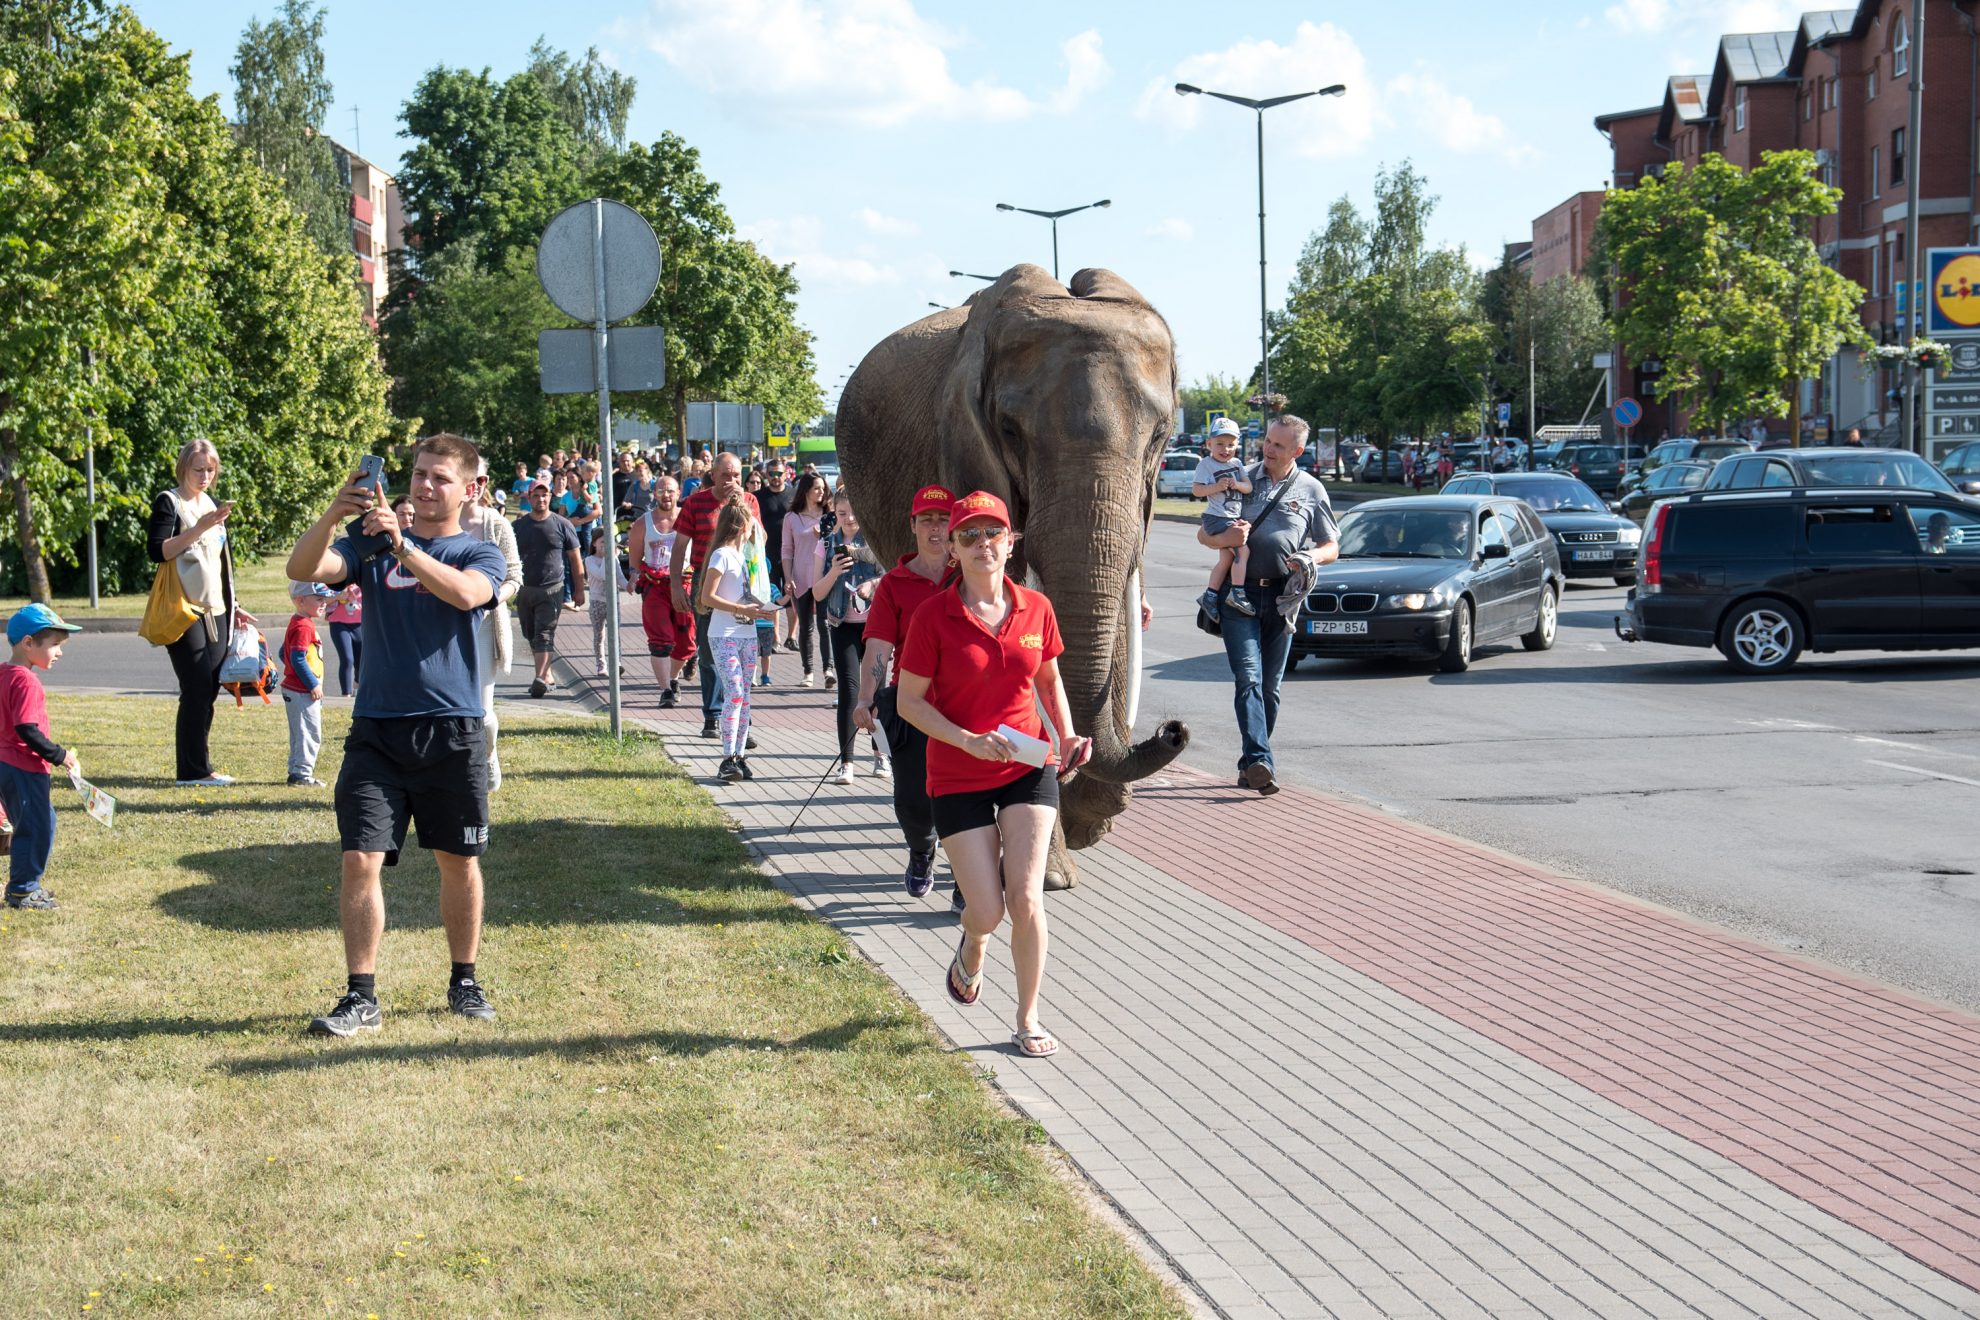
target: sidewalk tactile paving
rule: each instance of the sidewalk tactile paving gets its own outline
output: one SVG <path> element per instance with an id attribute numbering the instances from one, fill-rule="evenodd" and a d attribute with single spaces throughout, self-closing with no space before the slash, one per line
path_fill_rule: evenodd
<path id="1" fill-rule="evenodd" d="M 1007 1044 L 1012 1000 L 1005 939 L 995 938 L 979 1004 L 954 1006 L 940 986 L 954 940 L 946 872 L 928 900 L 905 896 L 887 783 L 823 787 L 796 833 L 786 827 L 832 755 L 830 692 L 774 687 L 759 695 L 757 781 L 714 790 L 780 886 L 847 935 L 1032 1117 L 1217 1313 L 1230 1316 L 1980 1316 L 1966 1237 L 1974 1218 L 1975 1123 L 1946 1125 L 1976 1094 L 1933 1096 L 1924 1116 L 1897 1106 L 1974 1074 L 1980 1055 L 1935 1049 L 1883 1086 L 1865 1070 L 1918 1046 L 1922 1029 L 1980 1034 L 1972 1020 L 1472 847 L 1292 788 L 1274 802 L 1281 828 L 1271 856 L 1251 856 L 1231 823 L 1238 795 L 1179 765 L 1141 793 L 1108 842 L 1079 855 L 1086 883 L 1049 897 L 1052 938 L 1045 1017 L 1064 1047 L 1052 1062 L 1022 1061 Z M 627 681 L 627 713 L 662 731 L 681 763 L 706 781 L 720 752 L 698 736 L 699 708 L 660 711 L 645 673 Z M 1759 1052 L 1825 1032 L 1771 1066 Z M 1216 857 L 1176 845 L 1216 837 Z M 1851 1028 L 1850 1004 L 1879 1029 Z"/>

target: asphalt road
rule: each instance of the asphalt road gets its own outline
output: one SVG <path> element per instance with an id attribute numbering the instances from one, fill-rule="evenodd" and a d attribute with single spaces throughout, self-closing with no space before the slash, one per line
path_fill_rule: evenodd
<path id="1" fill-rule="evenodd" d="M 1563 603 L 1559 644 L 1547 654 L 1491 647 L 1461 676 L 1391 662 L 1306 661 L 1287 678 L 1275 753 L 1280 774 L 1879 979 L 1980 1011 L 1980 785 L 1980 654 L 1804 658 L 1788 675 L 1763 681 L 1736 676 L 1715 652 L 1620 642 L 1609 627 L 1622 590 L 1574 586 Z M 1157 522 L 1147 576 L 1158 619 L 1146 641 L 1141 734 L 1169 716 L 1184 718 L 1194 737 L 1186 761 L 1218 773 L 1233 772 L 1238 748 L 1222 645 L 1192 626 L 1208 562 L 1187 525 Z M 50 689 L 174 690 L 166 658 L 132 635 L 84 634 L 51 677 Z M 500 695 L 519 697 L 527 672 L 521 665 Z"/>
<path id="2" fill-rule="evenodd" d="M 1980 1003 L 1980 653 L 1804 657 L 1788 675 L 1763 681 L 1736 676 L 1716 652 L 1618 641 L 1610 626 L 1625 591 L 1605 585 L 1570 587 L 1555 650 L 1535 656 L 1513 644 L 1485 649 L 1463 675 L 1383 661 L 1305 661 L 1287 677 L 1274 751 L 1279 773 L 1775 944 L 1976 1010 Z M 1157 620 L 1146 642 L 1140 734 L 1167 717 L 1183 717 L 1194 735 L 1188 762 L 1233 773 L 1238 747 L 1222 643 L 1194 629 L 1194 601 L 1209 565 L 1187 525 L 1157 522 L 1146 572 Z"/>

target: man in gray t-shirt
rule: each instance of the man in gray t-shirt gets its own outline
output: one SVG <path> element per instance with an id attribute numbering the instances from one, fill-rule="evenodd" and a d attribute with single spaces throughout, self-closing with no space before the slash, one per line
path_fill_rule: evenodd
<path id="1" fill-rule="evenodd" d="M 555 632 L 561 609 L 565 582 L 569 580 L 575 601 L 582 606 L 585 599 L 585 580 L 578 534 L 570 521 L 550 509 L 551 497 L 548 483 L 538 479 L 529 489 L 529 511 L 515 521 L 514 530 L 524 578 L 515 600 L 518 616 L 534 657 L 536 673 L 530 691 L 532 696 L 542 697 L 551 685 L 550 666 Z"/>
<path id="2" fill-rule="evenodd" d="M 1306 422 L 1289 414 L 1276 419 L 1266 431 L 1262 461 L 1249 470 L 1253 492 L 1243 500 L 1241 519 L 1222 535 L 1199 531 L 1199 542 L 1217 550 L 1248 540 L 1250 559 L 1243 587 L 1255 617 L 1227 609 L 1221 621 L 1223 642 L 1235 682 L 1235 708 L 1242 745 L 1238 783 L 1267 795 L 1277 791 L 1270 745 L 1291 639 L 1288 621 L 1279 611 L 1277 598 L 1287 575 L 1287 559 L 1303 550 L 1324 564 L 1337 556 L 1335 527 L 1329 498 L 1317 479 L 1296 467 L 1310 428 Z"/>

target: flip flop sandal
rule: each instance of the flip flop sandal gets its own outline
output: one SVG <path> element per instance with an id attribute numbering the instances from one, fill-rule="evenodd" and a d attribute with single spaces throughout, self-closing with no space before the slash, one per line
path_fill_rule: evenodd
<path id="1" fill-rule="evenodd" d="M 1038 1029 L 1014 1032 L 1011 1039 L 1014 1046 L 1025 1057 L 1034 1059 L 1050 1057 L 1058 1052 L 1059 1046 L 1055 1038 L 1048 1032 Z"/>
<path id="2" fill-rule="evenodd" d="M 982 969 L 972 978 L 963 972 L 960 959 L 967 940 L 967 935 L 959 944 L 945 978 L 945 987 L 950 998 L 961 1005 L 970 1006 L 977 1002 L 983 977 Z"/>

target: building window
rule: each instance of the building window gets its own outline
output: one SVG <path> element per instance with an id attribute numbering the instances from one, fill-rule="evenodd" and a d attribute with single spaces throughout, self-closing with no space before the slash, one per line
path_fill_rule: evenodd
<path id="1" fill-rule="evenodd" d="M 1868 250 L 1870 263 L 1869 268 L 1868 293 L 1872 298 L 1881 296 L 1880 248 L 1873 243 Z"/>
<path id="2" fill-rule="evenodd" d="M 1901 126 L 1892 131 L 1891 185 L 1895 186 L 1903 184 L 1905 180 L 1906 160 L 1906 129 Z"/>
<path id="3" fill-rule="evenodd" d="M 1893 70 L 1894 77 L 1905 75 L 1908 71 L 1909 49 L 1909 37 L 1908 28 L 1903 14 L 1900 12 L 1895 15 L 1892 40 Z"/>
<path id="4" fill-rule="evenodd" d="M 1735 132 L 1744 131 L 1746 127 L 1747 115 L 1747 89 L 1744 85 L 1735 89 L 1734 100 L 1734 120 L 1733 127 Z"/>
<path id="5" fill-rule="evenodd" d="M 1814 98 L 1812 92 L 1804 92 L 1800 98 L 1804 121 L 1811 120 Z"/>
<path id="6" fill-rule="evenodd" d="M 1874 199 L 1881 196 L 1881 169 L 1880 148 L 1874 144 L 1870 149 L 1869 169 L 1870 185 L 1870 196 Z"/>
<path id="7" fill-rule="evenodd" d="M 1866 99 L 1875 99 L 1877 95 L 1878 77 L 1876 64 L 1873 58 L 1866 76 L 1866 86 L 1867 94 Z"/>

